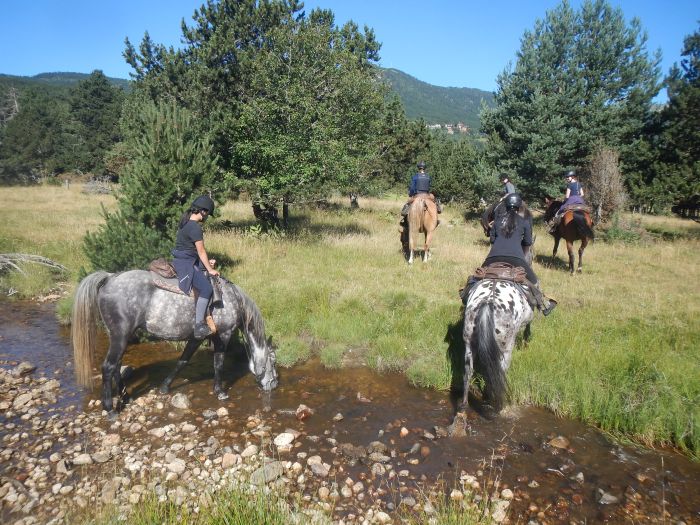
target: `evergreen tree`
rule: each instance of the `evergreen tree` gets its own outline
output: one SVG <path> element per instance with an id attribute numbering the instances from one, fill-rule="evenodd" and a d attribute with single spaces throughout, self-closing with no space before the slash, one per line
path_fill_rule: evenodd
<path id="1" fill-rule="evenodd" d="M 299 1 L 222 0 L 209 2 L 194 13 L 192 28 L 183 24 L 184 49 L 176 51 L 154 44 L 146 34 L 138 51 L 127 41 L 126 58 L 135 70 L 136 88 L 154 99 L 167 98 L 176 100 L 206 122 L 229 191 L 247 188 L 257 201 L 268 206 L 312 199 L 346 186 L 358 176 L 374 149 L 384 92 L 375 68 L 379 47 L 371 30 L 360 31 L 353 22 L 337 28 L 331 11 L 315 10 L 306 16 Z"/>
<path id="2" fill-rule="evenodd" d="M 29 88 L 20 95 L 18 104 L 19 110 L 4 127 L 0 147 L 0 182 L 5 183 L 27 182 L 34 181 L 41 177 L 52 175 L 65 169 L 65 123 L 67 119 L 67 106 L 51 96 L 44 90 L 39 88 Z"/>
<path id="3" fill-rule="evenodd" d="M 210 144 L 189 111 L 179 108 L 173 103 L 154 104 L 150 103 L 135 103 L 127 109 L 129 124 L 125 128 L 124 149 L 129 160 L 120 177 L 121 185 L 118 201 L 118 211 L 112 214 L 105 213 L 105 224 L 95 233 L 87 233 L 85 240 L 85 251 L 94 268 L 114 271 L 143 266 L 153 259 L 167 254 L 173 246 L 179 218 L 198 194 L 216 192 L 216 157 Z"/>
<path id="4" fill-rule="evenodd" d="M 555 194 L 560 190 L 560 174 L 564 169 L 583 165 L 599 143 L 620 151 L 623 163 L 632 164 L 642 146 L 639 136 L 649 116 L 651 101 L 658 91 L 658 54 L 651 60 L 646 51 L 646 36 L 636 18 L 626 25 L 622 10 L 613 8 L 604 0 L 584 0 L 578 13 L 565 1 L 547 13 L 544 20 L 538 20 L 533 30 L 524 32 L 515 68 L 503 72 L 497 79 L 496 108 L 482 110 L 482 126 L 489 139 L 492 161 L 499 169 L 518 173 L 523 191 L 532 195 Z"/>
<path id="5" fill-rule="evenodd" d="M 88 78 L 78 83 L 71 93 L 70 102 L 70 109 L 71 119 L 74 123 L 73 134 L 75 148 L 73 161 L 74 167 L 87 171 L 103 172 L 104 166 L 104 155 L 120 140 L 119 129 L 119 120 L 124 96 L 122 90 L 111 85 L 103 73 L 99 70 L 94 70 Z"/>

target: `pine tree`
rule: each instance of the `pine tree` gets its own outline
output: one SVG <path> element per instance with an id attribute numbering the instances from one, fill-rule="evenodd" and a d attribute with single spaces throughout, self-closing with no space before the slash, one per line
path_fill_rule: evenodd
<path id="1" fill-rule="evenodd" d="M 128 108 L 128 124 L 124 129 L 125 134 L 124 149 L 129 160 L 120 177 L 121 187 L 118 196 L 118 211 L 112 214 L 104 212 L 105 224 L 96 233 L 88 233 L 85 239 L 85 251 L 94 268 L 114 271 L 143 266 L 149 261 L 160 256 L 166 256 L 173 246 L 179 218 L 197 194 L 217 192 L 217 159 L 209 142 L 190 112 L 170 103 L 153 104 L 136 102 Z"/>
<path id="2" fill-rule="evenodd" d="M 524 32 L 515 69 L 505 71 L 497 78 L 496 109 L 482 111 L 482 126 L 489 139 L 492 160 L 498 167 L 518 174 L 524 191 L 532 195 L 557 194 L 560 188 L 560 174 L 564 169 L 584 165 L 598 144 L 604 144 L 621 152 L 623 163 L 634 158 L 640 145 L 639 135 L 649 116 L 651 101 L 658 91 L 658 55 L 650 60 L 646 51 L 646 36 L 636 18 L 627 26 L 621 9 L 614 9 L 604 0 L 584 0 L 578 13 L 565 1 L 547 13 L 544 20 L 538 20 L 533 30 Z"/>
<path id="3" fill-rule="evenodd" d="M 94 70 L 88 78 L 80 82 L 71 90 L 70 103 L 70 114 L 74 127 L 73 131 L 75 148 L 74 155 L 74 167 L 87 171 L 103 172 L 104 166 L 104 155 L 120 140 L 119 127 L 119 121 L 124 95 L 120 89 L 111 85 L 101 70 Z"/>

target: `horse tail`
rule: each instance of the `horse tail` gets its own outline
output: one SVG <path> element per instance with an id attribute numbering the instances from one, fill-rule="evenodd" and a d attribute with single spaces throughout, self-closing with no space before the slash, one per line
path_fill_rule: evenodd
<path id="1" fill-rule="evenodd" d="M 594 233 L 592 229 L 588 223 L 586 216 L 583 212 L 573 212 L 573 221 L 580 238 L 587 238 L 593 241 L 594 239 Z"/>
<path id="2" fill-rule="evenodd" d="M 505 402 L 507 390 L 507 382 L 505 372 L 501 365 L 501 349 L 495 337 L 494 312 L 494 307 L 492 303 L 487 301 L 480 305 L 476 315 L 474 335 L 475 369 L 483 376 L 485 383 L 485 394 L 496 410 L 500 410 Z"/>
<path id="3" fill-rule="evenodd" d="M 417 240 L 417 236 L 420 231 L 422 223 L 422 219 L 425 207 L 425 202 L 421 197 L 417 197 L 411 205 L 409 209 L 408 217 L 409 235 L 409 246 L 415 247 Z"/>
<path id="4" fill-rule="evenodd" d="M 98 271 L 89 275 L 82 280 L 75 292 L 72 314 L 71 337 L 73 349 L 75 373 L 79 384 L 85 386 L 92 386 L 92 364 L 96 337 L 97 315 L 97 297 L 99 289 L 111 274 L 103 271 Z"/>

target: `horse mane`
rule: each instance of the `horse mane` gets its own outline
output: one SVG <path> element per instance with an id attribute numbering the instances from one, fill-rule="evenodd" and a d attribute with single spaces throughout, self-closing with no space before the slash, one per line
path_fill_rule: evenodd
<path id="1" fill-rule="evenodd" d="M 548 221 L 553 218 L 556 213 L 559 209 L 563 203 L 563 201 L 554 198 L 549 195 L 545 195 L 544 199 L 545 203 L 549 202 L 543 216 L 543 221 Z"/>
<path id="2" fill-rule="evenodd" d="M 251 333 L 257 341 L 264 341 L 265 333 L 264 319 L 259 309 L 253 300 L 238 286 L 229 282 L 232 288 L 240 309 L 243 315 L 241 326 L 247 331 Z"/>

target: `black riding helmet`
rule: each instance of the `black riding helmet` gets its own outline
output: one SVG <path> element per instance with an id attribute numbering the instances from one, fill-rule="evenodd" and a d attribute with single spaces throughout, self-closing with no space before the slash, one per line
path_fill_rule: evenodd
<path id="1" fill-rule="evenodd" d="M 563 176 L 564 178 L 573 177 L 577 177 L 576 171 L 574 170 L 569 170 L 565 172 Z"/>
<path id="2" fill-rule="evenodd" d="M 194 200 L 191 206 L 193 209 L 202 210 L 208 210 L 209 215 L 213 214 L 215 208 L 214 201 L 207 195 L 201 195 Z"/>
<path id="3" fill-rule="evenodd" d="M 502 181 L 507 179 L 510 180 L 510 176 L 506 173 L 500 173 L 499 176 L 499 180 L 501 180 Z"/>
<path id="4" fill-rule="evenodd" d="M 507 210 L 518 209 L 522 206 L 523 202 L 522 197 L 517 193 L 511 193 L 506 196 L 505 201 L 505 205 Z"/>
<path id="5" fill-rule="evenodd" d="M 424 161 L 420 161 L 419 163 L 418 161 L 417 168 L 420 169 L 425 169 L 426 167 L 426 163 Z"/>

